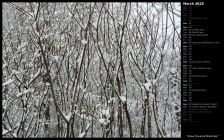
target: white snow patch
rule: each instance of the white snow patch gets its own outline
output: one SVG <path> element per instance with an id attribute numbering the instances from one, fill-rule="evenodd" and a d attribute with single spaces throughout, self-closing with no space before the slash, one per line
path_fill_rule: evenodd
<path id="1" fill-rule="evenodd" d="M 80 64 L 82 59 L 81 56 L 78 60 L 77 58 L 77 62 Z"/>
<path id="2" fill-rule="evenodd" d="M 100 46 L 104 45 L 103 44 L 103 42 L 101 41 L 97 44 Z"/>
<path id="3" fill-rule="evenodd" d="M 124 103 L 126 102 L 126 97 L 122 96 L 120 96 L 121 101 Z"/>
<path id="4" fill-rule="evenodd" d="M 171 73 L 176 73 L 176 69 L 172 68 L 170 70 Z"/>
<path id="5" fill-rule="evenodd" d="M 106 117 L 110 116 L 109 109 L 108 107 L 106 110 L 102 110 L 102 115 L 105 115 Z"/>
<path id="6" fill-rule="evenodd" d="M 7 104 L 6 100 L 3 100 L 2 103 L 4 109 L 6 109 Z"/>
<path id="7" fill-rule="evenodd" d="M 81 112 L 82 113 L 84 113 L 88 111 L 86 109 L 82 109 Z"/>
<path id="8" fill-rule="evenodd" d="M 34 88 L 30 88 L 26 90 L 24 90 L 24 94 L 26 94 L 30 92 L 33 93 L 34 92 Z"/>
<path id="9" fill-rule="evenodd" d="M 145 91 L 149 91 L 151 87 L 151 83 L 144 83 L 143 85 L 143 89 L 144 88 L 147 90 Z"/>
<path id="10" fill-rule="evenodd" d="M 78 138 L 83 138 L 84 137 L 86 133 L 84 131 L 83 133 L 79 134 Z"/>
<path id="11" fill-rule="evenodd" d="M 80 42 L 84 45 L 88 44 L 86 43 L 88 42 L 84 39 Z"/>
<path id="12" fill-rule="evenodd" d="M 97 22 L 94 22 L 92 23 L 95 28 L 97 28 Z"/>
<path id="13" fill-rule="evenodd" d="M 32 62 L 27 66 L 32 67 L 33 67 L 33 63 Z"/>
<path id="14" fill-rule="evenodd" d="M 9 80 L 3 83 L 2 86 L 5 86 L 12 83 L 14 80 L 15 79 L 9 79 Z"/>
<path id="15" fill-rule="evenodd" d="M 3 64 L 2 69 L 6 67 L 8 65 L 6 64 L 7 63 Z"/>
<path id="16" fill-rule="evenodd" d="M 87 88 L 83 89 L 83 92 L 86 93 L 87 89 L 85 89 Z"/>
<path id="17" fill-rule="evenodd" d="M 70 121 L 72 114 L 70 111 L 68 115 L 65 115 L 66 120 L 69 121 Z"/>
<path id="18" fill-rule="evenodd" d="M 47 84 L 45 85 L 50 86 L 50 83 L 48 82 L 45 83 Z"/>
<path id="19" fill-rule="evenodd" d="M 92 117 L 90 116 L 85 118 L 90 121 L 92 120 Z"/>
<path id="20" fill-rule="evenodd" d="M 4 135 L 8 133 L 10 131 L 6 130 L 3 130 L 2 135 Z"/>
<path id="21" fill-rule="evenodd" d="M 84 114 L 82 114 L 80 115 L 81 119 L 86 119 L 86 115 Z"/>
<path id="22" fill-rule="evenodd" d="M 58 64 L 59 58 L 60 56 L 52 56 L 56 61 Z"/>
<path id="23" fill-rule="evenodd" d="M 102 124 L 106 126 L 109 122 L 109 120 L 106 121 Z"/>
<path id="24" fill-rule="evenodd" d="M 18 92 L 16 96 L 18 97 L 22 95 L 23 93 L 22 92 Z"/>
<path id="25" fill-rule="evenodd" d="M 16 138 L 17 137 L 17 133 L 15 132 L 11 134 Z"/>
<path id="26" fill-rule="evenodd" d="M 34 117 L 38 115 L 37 112 L 34 112 L 33 115 Z"/>
<path id="27" fill-rule="evenodd" d="M 144 96 L 144 100 L 147 100 L 147 96 Z"/>
<path id="28" fill-rule="evenodd" d="M 102 124 L 104 124 L 105 120 L 106 119 L 99 119 L 98 121 Z"/>

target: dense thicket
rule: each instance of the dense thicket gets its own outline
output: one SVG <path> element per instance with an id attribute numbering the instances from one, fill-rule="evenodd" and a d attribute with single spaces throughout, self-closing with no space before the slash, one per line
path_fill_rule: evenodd
<path id="1" fill-rule="evenodd" d="M 2 47 L 2 137 L 180 137 L 181 124 L 180 122 L 181 102 L 180 83 L 180 47 L 180 3 L 175 3 L 3 3 Z"/>

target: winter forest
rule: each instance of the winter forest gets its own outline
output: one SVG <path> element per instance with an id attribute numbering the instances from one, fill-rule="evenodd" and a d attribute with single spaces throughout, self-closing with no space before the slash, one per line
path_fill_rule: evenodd
<path id="1" fill-rule="evenodd" d="M 181 10 L 180 3 L 136 3 L 132 2 L 120 3 L 106 3 L 100 2 L 90 3 L 61 3 L 32 2 L 28 3 L 2 3 L 2 110 L 2 137 L 20 137 L 24 138 L 33 137 L 97 137 L 101 138 L 126 137 L 148 138 L 181 137 L 181 35 L 180 31 L 181 21 Z"/>

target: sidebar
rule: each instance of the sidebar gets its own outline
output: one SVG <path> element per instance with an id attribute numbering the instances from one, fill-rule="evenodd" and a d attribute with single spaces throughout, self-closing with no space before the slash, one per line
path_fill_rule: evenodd
<path id="1" fill-rule="evenodd" d="M 223 89 L 224 85 L 220 83 L 221 77 L 222 76 L 221 69 L 222 62 L 224 55 L 221 50 L 222 45 L 220 36 L 221 32 L 221 25 L 220 21 L 221 15 L 221 11 L 217 5 L 205 2 L 182 2 L 182 62 L 182 138 L 220 138 L 221 136 L 220 126 L 221 120 L 221 110 L 224 110 L 221 106 L 221 94 L 224 94 L 224 90 Z"/>

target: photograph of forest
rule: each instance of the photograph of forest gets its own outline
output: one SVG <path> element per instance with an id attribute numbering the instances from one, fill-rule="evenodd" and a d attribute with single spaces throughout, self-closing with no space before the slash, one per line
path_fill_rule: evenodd
<path id="1" fill-rule="evenodd" d="M 172 2 L 115 2 L 51 2 L 4 2 L 2 6 L 2 136 L 13 138 L 17 137 L 24 138 L 57 138 L 88 138 L 92 137 L 101 138 L 119 138 L 123 137 L 144 138 L 160 138 L 181 137 L 181 4 Z"/>

